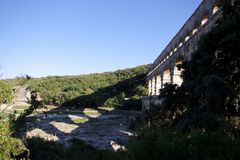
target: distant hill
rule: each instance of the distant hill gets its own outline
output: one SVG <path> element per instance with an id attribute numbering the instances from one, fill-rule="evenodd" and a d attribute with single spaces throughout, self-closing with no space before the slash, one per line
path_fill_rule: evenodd
<path id="1" fill-rule="evenodd" d="M 94 107 L 103 106 L 107 107 L 134 108 L 138 108 L 141 106 L 140 99 L 142 96 L 147 94 L 147 89 L 145 83 L 145 74 L 149 66 L 150 65 L 144 65 L 133 68 L 111 72 L 97 73 L 93 74 L 74 76 L 52 76 L 44 78 L 32 78 L 26 82 L 31 90 L 35 90 L 39 92 L 45 104 L 63 105 L 67 107 Z M 11 83 L 16 85 L 16 81 L 11 80 Z"/>

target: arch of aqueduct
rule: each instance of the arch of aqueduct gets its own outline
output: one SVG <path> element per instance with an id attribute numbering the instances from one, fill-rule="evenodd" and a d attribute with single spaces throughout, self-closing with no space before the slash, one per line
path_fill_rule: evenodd
<path id="1" fill-rule="evenodd" d="M 143 107 L 147 108 L 150 104 L 150 100 L 152 100 L 160 94 L 160 89 L 163 88 L 165 83 L 171 83 L 180 85 L 182 82 L 181 75 L 180 77 L 181 71 L 178 70 L 177 65 L 183 61 L 191 59 L 191 55 L 197 48 L 200 37 L 207 32 L 216 24 L 216 20 L 221 16 L 221 0 L 203 0 L 202 2 L 192 15 L 183 26 L 162 52 L 153 63 L 149 69 L 147 75 L 147 79 L 149 91 L 149 96 L 143 98 Z"/>

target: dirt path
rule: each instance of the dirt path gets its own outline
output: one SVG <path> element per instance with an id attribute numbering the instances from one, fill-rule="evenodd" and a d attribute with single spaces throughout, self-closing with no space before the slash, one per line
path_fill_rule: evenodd
<path id="1" fill-rule="evenodd" d="M 141 113 L 137 112 L 121 111 L 101 112 L 101 113 L 97 112 L 91 112 L 80 114 L 54 114 L 52 113 L 48 114 L 46 119 L 45 114 L 35 115 L 34 117 L 30 117 L 30 120 L 26 123 L 25 128 L 22 132 L 24 137 L 30 138 L 33 137 L 41 137 L 48 140 L 52 140 L 66 144 L 68 144 L 68 140 L 73 138 L 77 138 L 82 140 L 91 145 L 99 149 L 104 149 L 117 150 L 124 146 L 127 142 L 130 135 L 131 137 L 134 133 L 129 130 L 129 126 L 134 119 Z"/>

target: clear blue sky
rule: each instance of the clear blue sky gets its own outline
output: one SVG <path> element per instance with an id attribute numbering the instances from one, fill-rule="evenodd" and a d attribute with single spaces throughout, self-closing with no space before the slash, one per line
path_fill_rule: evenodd
<path id="1" fill-rule="evenodd" d="M 2 78 L 12 78 L 24 74 L 28 74 L 34 77 L 39 77 L 51 75 L 73 75 L 118 70 L 144 64 L 152 63 L 195 10 L 202 0 L 0 0 L 0 61 Z"/>

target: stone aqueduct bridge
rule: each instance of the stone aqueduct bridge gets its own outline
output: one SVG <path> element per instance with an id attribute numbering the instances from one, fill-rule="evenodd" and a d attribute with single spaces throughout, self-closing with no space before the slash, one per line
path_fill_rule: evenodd
<path id="1" fill-rule="evenodd" d="M 203 1 L 192 15 L 183 26 L 180 30 L 170 42 L 158 57 L 149 69 L 147 74 L 147 78 L 149 91 L 149 96 L 143 98 L 143 108 L 148 108 L 152 99 L 160 94 L 160 90 L 164 85 L 166 83 L 171 83 L 180 85 L 182 82 L 181 76 L 180 78 L 181 71 L 178 70 L 177 65 L 183 61 L 190 60 L 192 54 L 197 48 L 199 40 L 202 35 L 206 33 L 216 24 L 216 20 L 221 16 L 221 0 L 203 0 Z"/>

